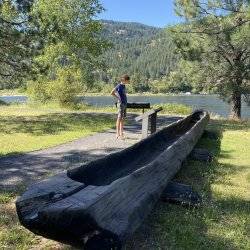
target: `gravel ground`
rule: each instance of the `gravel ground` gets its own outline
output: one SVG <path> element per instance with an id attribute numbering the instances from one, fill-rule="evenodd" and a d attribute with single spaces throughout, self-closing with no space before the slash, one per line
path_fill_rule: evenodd
<path id="1" fill-rule="evenodd" d="M 113 129 L 75 140 L 71 142 L 46 149 L 27 153 L 26 154 L 4 157 L 0 158 L 0 190 L 3 189 L 14 190 L 21 186 L 26 186 L 31 183 L 62 171 L 79 166 L 90 161 L 95 160 L 111 153 L 116 152 L 132 145 L 141 139 L 141 124 L 135 122 L 134 119 L 135 115 L 128 115 L 129 125 L 125 126 L 125 140 L 117 139 L 115 137 L 115 130 Z M 164 126 L 181 118 L 180 117 L 159 116 L 158 121 L 158 129 L 162 126 Z"/>

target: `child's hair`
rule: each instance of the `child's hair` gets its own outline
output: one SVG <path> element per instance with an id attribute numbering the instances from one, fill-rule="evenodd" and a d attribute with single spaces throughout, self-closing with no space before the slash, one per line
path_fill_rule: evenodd
<path id="1" fill-rule="evenodd" d="M 121 81 L 129 81 L 130 79 L 130 77 L 126 74 L 125 74 L 121 76 Z"/>

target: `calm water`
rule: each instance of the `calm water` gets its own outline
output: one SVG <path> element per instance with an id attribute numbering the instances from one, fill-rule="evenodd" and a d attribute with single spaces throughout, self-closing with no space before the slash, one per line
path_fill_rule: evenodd
<path id="1" fill-rule="evenodd" d="M 194 109 L 198 108 L 207 110 L 215 114 L 225 117 L 229 116 L 230 106 L 224 102 L 215 95 L 197 95 L 175 96 L 167 96 L 161 95 L 163 96 L 129 96 L 128 99 L 129 102 L 150 102 L 151 104 L 166 103 L 179 103 L 184 104 L 190 106 Z M 92 97 L 80 97 L 81 100 L 92 105 L 101 106 L 107 106 L 114 105 L 114 98 L 110 96 L 94 96 Z M 0 99 L 1 99 L 9 103 L 12 102 L 16 102 L 21 103 L 26 102 L 28 98 L 25 96 L 1 96 Z M 250 118 L 250 107 L 243 101 L 242 110 L 242 118 Z"/>

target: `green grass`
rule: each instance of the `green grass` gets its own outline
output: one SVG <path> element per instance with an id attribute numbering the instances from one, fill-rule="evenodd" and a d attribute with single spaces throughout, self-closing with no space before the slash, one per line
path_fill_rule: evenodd
<path id="1" fill-rule="evenodd" d="M 250 126 L 249 122 L 233 122 L 225 120 L 213 120 L 207 130 L 214 131 L 218 136 L 217 140 L 202 138 L 197 146 L 209 149 L 215 156 L 213 163 L 204 163 L 188 160 L 176 177 L 178 181 L 191 185 L 203 198 L 203 205 L 196 209 L 190 209 L 175 205 L 159 202 L 150 215 L 128 243 L 125 249 L 141 249 L 145 250 L 170 249 L 250 249 L 249 229 L 250 199 Z M 46 139 L 46 141 L 61 141 L 67 138 L 94 132 L 93 129 L 88 130 L 86 126 L 95 127 L 98 123 L 99 129 L 113 125 L 113 120 L 108 116 L 102 116 L 101 121 L 98 116 L 90 117 L 84 114 L 72 114 L 65 109 L 63 114 L 55 113 L 55 109 L 60 112 L 60 108 L 45 107 L 38 110 L 35 106 L 11 106 L 1 107 L 0 116 L 1 132 L 8 138 L 30 139 L 35 144 L 33 139 L 39 136 L 40 140 L 54 136 L 55 140 Z M 24 186 L 16 190 L 0 190 L 0 249 L 71 249 L 68 247 L 34 235 L 19 224 L 15 211 L 14 203 L 16 196 L 22 194 Z M 19 149 L 14 149 L 17 145 L 11 144 L 13 152 L 27 149 L 24 142 L 19 141 Z M 4 144 L 1 133 L 0 149 L 10 142 L 5 140 Z"/>
<path id="2" fill-rule="evenodd" d="M 53 106 L 46 106 L 42 108 L 35 105 L 10 105 L 10 106 L 0 106 L 0 156 L 4 156 L 11 154 L 20 153 L 49 147 L 73 140 L 74 139 L 107 129 L 114 126 L 114 118 L 109 115 L 101 114 L 81 114 L 75 113 Z M 21 226 L 17 218 L 14 204 L 16 197 L 22 193 L 24 189 L 25 184 L 17 190 L 0 190 L 0 249 L 32 249 L 59 249 L 63 246 L 36 236 Z"/>
<path id="3" fill-rule="evenodd" d="M 250 240 L 249 236 L 250 228 L 250 143 L 250 124 L 246 122 L 231 122 L 224 120 L 213 120 L 208 129 L 214 131 L 218 134 L 218 139 L 214 140 L 206 138 L 201 139 L 198 146 L 209 149 L 215 156 L 213 163 L 204 163 L 188 160 L 178 174 L 176 178 L 179 182 L 189 184 L 203 197 L 203 204 L 200 208 L 194 209 L 189 209 L 176 205 L 163 203 L 159 202 L 142 227 L 137 231 L 132 239 L 128 243 L 126 249 L 145 249 L 149 250 L 160 249 L 244 249 L 250 249 Z"/>
<path id="4" fill-rule="evenodd" d="M 23 188 L 21 188 L 17 191 L 7 191 L 1 190 L 0 193 L 0 249 L 20 249 L 24 250 L 35 249 L 66 249 L 66 247 L 62 245 L 35 235 L 20 225 L 15 210 L 15 202 L 16 196 L 23 192 Z"/>
<path id="5" fill-rule="evenodd" d="M 0 157 L 9 154 L 26 152 L 49 147 L 60 144 L 97 132 L 102 131 L 114 126 L 114 119 L 110 115 L 100 114 L 81 114 L 69 112 L 61 113 L 59 109 L 56 111 L 54 110 L 48 111 L 41 109 L 36 109 L 36 107 L 28 107 L 25 105 L 12 105 L 8 106 L 0 106 L 0 128 L 1 126 L 0 135 L 1 138 L 0 143 Z"/>
<path id="6" fill-rule="evenodd" d="M 188 106 L 182 104 L 172 103 L 160 103 L 162 104 L 153 105 L 153 109 L 154 108 L 162 107 L 164 109 L 158 114 L 167 114 L 184 115 L 188 115 L 192 112 L 192 108 Z"/>
<path id="7" fill-rule="evenodd" d="M 63 108 L 59 106 L 59 104 L 52 102 L 45 104 L 34 103 L 20 104 L 12 104 L 7 107 L 0 107 L 0 112 L 5 115 L 11 112 L 11 114 L 19 116 L 25 114 L 32 115 L 36 115 L 37 113 L 42 114 L 52 113 L 57 112 L 71 113 L 72 112 L 89 112 L 112 113 L 116 113 L 117 109 L 115 105 L 111 106 L 103 106 L 105 107 L 98 106 L 94 106 L 86 104 L 77 104 L 74 108 L 70 107 L 65 107 Z M 172 103 L 173 104 L 167 103 L 159 103 L 161 104 L 152 105 L 152 108 L 162 107 L 164 109 L 158 114 L 166 114 L 187 115 L 192 112 L 192 108 L 188 106 L 182 104 Z M 131 113 L 141 113 L 143 109 L 128 109 L 127 111 Z"/>
<path id="8" fill-rule="evenodd" d="M 191 113 L 192 112 L 192 108 L 188 106 L 181 104 L 173 103 L 159 103 L 161 104 L 151 105 L 151 108 L 155 109 L 161 107 L 164 109 L 158 114 L 170 114 L 183 115 L 187 115 Z M 78 110 L 89 112 L 117 112 L 117 110 L 115 106 L 108 106 L 102 107 L 94 106 L 83 104 L 82 104 L 78 106 Z M 136 113 L 141 113 L 142 111 L 142 109 L 129 109 L 126 111 Z M 144 110 L 147 111 L 147 110 L 148 109 Z"/>

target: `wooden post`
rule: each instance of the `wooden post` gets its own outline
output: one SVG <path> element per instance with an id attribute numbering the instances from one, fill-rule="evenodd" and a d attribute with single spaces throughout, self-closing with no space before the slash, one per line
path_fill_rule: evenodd
<path id="1" fill-rule="evenodd" d="M 149 117 L 145 118 L 142 120 L 142 139 L 146 138 L 148 135 L 149 120 Z"/>
<path id="2" fill-rule="evenodd" d="M 146 138 L 148 135 L 148 131 L 150 128 L 150 134 L 152 134 L 156 132 L 156 131 L 157 113 L 162 110 L 162 107 L 155 109 L 149 110 L 149 111 L 135 118 L 136 121 L 138 121 L 142 120 L 142 139 Z"/>
<path id="3" fill-rule="evenodd" d="M 153 113 L 150 117 L 150 133 L 152 134 L 156 132 L 156 125 L 157 117 L 157 113 Z"/>

